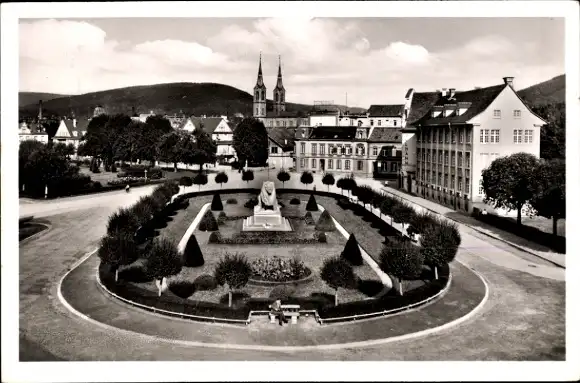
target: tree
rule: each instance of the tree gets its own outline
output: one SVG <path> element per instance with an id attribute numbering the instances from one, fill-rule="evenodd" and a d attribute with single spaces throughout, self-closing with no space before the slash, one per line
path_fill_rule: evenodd
<path id="1" fill-rule="evenodd" d="M 418 247 L 412 244 L 408 241 L 391 243 L 383 248 L 380 258 L 380 267 L 384 272 L 392 275 L 399 280 L 399 291 L 400 295 L 403 295 L 403 287 L 402 280 L 406 278 L 413 278 L 420 274 L 423 262 L 423 258 Z"/>
<path id="2" fill-rule="evenodd" d="M 353 266 L 359 266 L 363 265 L 363 260 L 361 251 L 357 241 L 354 234 L 351 234 L 341 254 L 341 256 Z"/>
<path id="3" fill-rule="evenodd" d="M 216 159 L 217 145 L 211 138 L 203 129 L 203 124 L 200 129 L 196 129 L 193 134 L 193 136 L 195 143 L 195 148 L 193 154 L 193 162 L 199 165 L 199 171 L 202 172 L 204 163 L 215 163 Z"/>
<path id="4" fill-rule="evenodd" d="M 247 161 L 258 166 L 263 166 L 266 164 L 268 157 L 268 133 L 263 123 L 257 119 L 251 118 L 244 118 L 238 125 L 234 131 L 233 138 L 233 147 L 238 158 L 239 163 L 243 164 Z"/>
<path id="5" fill-rule="evenodd" d="M 327 185 L 327 191 L 329 191 L 329 187 L 333 185 L 334 185 L 335 181 L 333 174 L 329 173 L 325 173 L 322 179 L 322 183 L 326 185 Z"/>
<path id="6" fill-rule="evenodd" d="M 424 263 L 434 269 L 435 279 L 438 279 L 438 273 L 437 268 L 449 263 L 454 259 L 458 250 L 461 240 L 459 232 L 455 224 L 442 220 L 437 220 L 435 224 L 431 224 L 424 229 L 421 235 L 421 247 L 420 251 L 424 259 Z"/>
<path id="7" fill-rule="evenodd" d="M 42 150 L 46 145 L 36 140 L 25 140 L 20 143 L 19 148 L 19 179 L 20 185 L 26 188 L 27 183 L 35 181 L 31 177 L 27 172 L 29 170 L 33 170 L 35 169 L 30 169 L 27 165 L 32 154 L 37 151 Z"/>
<path id="8" fill-rule="evenodd" d="M 540 137 L 540 157 L 547 160 L 559 158 L 564 160 L 565 156 L 566 124 L 566 112 L 565 103 L 551 103 L 534 107 L 532 109 L 534 113 L 535 113 L 547 121 L 546 125 L 542 126 Z"/>
<path id="9" fill-rule="evenodd" d="M 218 224 L 216 219 L 211 210 L 206 210 L 206 211 L 199 224 L 199 230 L 202 231 L 217 231 L 218 229 Z"/>
<path id="10" fill-rule="evenodd" d="M 492 203 L 495 208 L 505 208 L 509 210 L 517 210 L 517 224 L 521 226 L 521 213 L 522 207 L 531 201 L 538 191 L 538 184 L 535 175 L 539 168 L 539 163 L 536 157 L 528 153 L 516 153 L 509 156 L 497 158 L 489 167 L 483 170 L 482 175 L 482 184 L 485 194 L 484 202 L 488 203 Z"/>
<path id="11" fill-rule="evenodd" d="M 382 212 L 380 209 L 386 197 L 381 194 L 376 192 L 374 192 L 371 202 L 370 202 L 373 207 L 374 208 L 379 210 L 379 217 L 382 218 Z"/>
<path id="12" fill-rule="evenodd" d="M 245 255 L 237 253 L 234 254 L 226 253 L 224 257 L 217 263 L 215 270 L 215 278 L 218 284 L 222 286 L 227 284 L 229 289 L 228 293 L 229 297 L 228 302 L 230 308 L 232 304 L 232 291 L 244 287 L 247 283 L 252 273 L 252 268 L 245 256 Z"/>
<path id="13" fill-rule="evenodd" d="M 199 185 L 198 186 L 200 191 L 201 185 L 205 185 L 208 183 L 208 179 L 207 175 L 200 172 L 193 178 L 193 184 Z"/>
<path id="14" fill-rule="evenodd" d="M 165 117 L 155 115 L 148 117 L 145 123 L 142 127 L 141 133 L 136 144 L 136 151 L 135 155 L 141 160 L 145 160 L 150 161 L 153 165 L 158 159 L 159 154 L 158 150 L 158 146 L 162 137 L 167 134 L 173 131 L 170 123 Z"/>
<path id="15" fill-rule="evenodd" d="M 107 231 L 107 235 L 112 236 L 116 236 L 121 233 L 125 233 L 129 235 L 134 235 L 139 225 L 138 219 L 137 218 L 132 210 L 128 208 L 121 208 L 110 216 L 108 220 Z"/>
<path id="16" fill-rule="evenodd" d="M 319 210 L 318 205 L 313 194 L 311 194 L 307 203 L 306 208 L 306 209 L 308 212 L 317 211 Z"/>
<path id="17" fill-rule="evenodd" d="M 324 210 L 321 214 L 315 227 L 315 230 L 325 232 L 335 231 L 337 229 L 336 228 L 332 219 L 332 218 L 328 212 L 328 210 Z"/>
<path id="18" fill-rule="evenodd" d="M 151 196 L 142 196 L 134 206 L 130 208 L 130 210 L 136 218 L 139 226 L 145 226 L 161 208 L 156 200 Z"/>
<path id="19" fill-rule="evenodd" d="M 189 134 L 187 132 L 179 130 L 174 130 L 162 136 L 157 144 L 157 148 L 156 149 L 159 154 L 159 159 L 164 162 L 173 163 L 174 167 L 174 172 L 177 172 L 177 164 L 183 161 L 184 153 L 184 147 L 183 143 L 184 139 L 184 135 Z"/>
<path id="20" fill-rule="evenodd" d="M 283 183 L 283 187 L 285 186 L 285 182 L 289 181 L 290 179 L 290 174 L 286 171 L 283 169 L 278 172 L 277 177 L 278 180 Z"/>
<path id="21" fill-rule="evenodd" d="M 29 189 L 34 193 L 43 193 L 45 186 L 49 186 L 49 194 L 54 186 L 58 186 L 58 183 L 66 178 L 78 173 L 78 167 L 70 167 L 66 157 L 55 151 L 46 144 L 31 153 L 24 164 L 24 168 L 21 175 L 22 180 L 24 184 L 29 185 Z"/>
<path id="22" fill-rule="evenodd" d="M 553 235 L 557 237 L 557 221 L 566 217 L 566 185 L 565 164 L 564 160 L 558 159 L 554 159 L 550 161 L 542 161 L 536 174 L 536 179 L 539 186 L 538 191 L 531 201 L 531 205 L 537 212 L 541 216 L 552 219 L 553 225 Z"/>
<path id="23" fill-rule="evenodd" d="M 364 207 L 366 207 L 366 204 L 371 202 L 375 194 L 374 190 L 369 186 L 367 185 L 361 185 L 363 186 L 358 186 L 353 190 L 356 190 L 356 195 L 358 199 L 362 202 Z"/>
<path id="24" fill-rule="evenodd" d="M 337 187 L 341 189 L 341 195 L 343 195 L 343 191 L 345 190 L 345 178 L 341 178 L 337 180 L 336 185 Z"/>
<path id="25" fill-rule="evenodd" d="M 332 258 L 326 259 L 321 269 L 320 276 L 322 280 L 332 288 L 335 289 L 335 307 L 338 303 L 338 288 L 352 289 L 356 284 L 356 279 L 351 265 L 347 262 L 339 257 L 334 257 Z"/>
<path id="26" fill-rule="evenodd" d="M 249 181 L 255 180 L 254 179 L 254 174 L 252 170 L 244 170 L 242 173 L 242 180 L 247 182 L 249 185 Z"/>
<path id="27" fill-rule="evenodd" d="M 126 265 L 133 263 L 139 256 L 137 246 L 132 236 L 125 233 L 118 233 L 117 235 L 111 236 L 106 236 L 102 238 L 98 251 L 98 256 L 102 262 L 111 266 L 115 271 L 115 281 L 118 281 L 118 276 L 119 266 Z"/>
<path id="28" fill-rule="evenodd" d="M 170 240 L 166 238 L 159 239 L 156 239 L 150 247 L 148 252 L 147 259 L 146 273 L 158 282 L 159 292 L 159 296 L 161 296 L 163 283 L 164 279 L 170 276 L 178 274 L 182 268 L 181 256 L 178 251 L 176 245 Z"/>
<path id="29" fill-rule="evenodd" d="M 220 172 L 216 174 L 215 178 L 215 182 L 220 184 L 220 187 L 223 187 L 223 183 L 227 183 L 228 181 L 228 177 L 226 173 L 224 172 Z"/>
<path id="30" fill-rule="evenodd" d="M 137 151 L 137 145 L 140 139 L 140 137 L 143 131 L 144 123 L 139 121 L 132 121 L 120 131 L 116 140 L 113 146 L 114 154 L 115 159 L 132 163 L 135 161 L 135 154 Z"/>
<path id="31" fill-rule="evenodd" d="M 196 238 L 196 237 L 193 233 L 188 240 L 183 253 L 183 260 L 184 266 L 189 267 L 198 267 L 203 265 L 204 261 L 203 254 Z"/>
<path id="32" fill-rule="evenodd" d="M 413 219 L 415 214 L 415 210 L 409 205 L 405 203 L 398 203 L 393 206 L 391 214 L 392 220 L 402 225 L 403 233 L 404 231 L 404 225 L 407 223 L 411 223 Z"/>
<path id="33" fill-rule="evenodd" d="M 350 197 L 350 192 L 355 189 L 357 185 L 356 181 L 352 175 L 349 175 L 351 176 L 341 178 L 339 181 L 342 185 L 341 189 L 347 190 L 349 191 L 349 195 Z M 338 187 L 338 182 L 337 185 Z"/>
<path id="34" fill-rule="evenodd" d="M 193 180 L 191 177 L 187 176 L 182 176 L 179 181 L 179 185 L 184 186 L 184 190 L 185 192 L 185 187 L 189 187 L 193 185 Z"/>
<path id="35" fill-rule="evenodd" d="M 58 128 L 60 125 L 60 120 L 55 120 L 51 119 L 42 123 L 42 126 L 50 139 L 52 139 L 55 135 L 58 130 Z"/>
<path id="36" fill-rule="evenodd" d="M 380 207 L 380 210 L 382 214 L 387 215 L 391 217 L 391 226 L 393 226 L 393 219 L 392 215 L 395 208 L 400 202 L 393 198 L 389 196 L 385 196 L 383 201 Z"/>
<path id="37" fill-rule="evenodd" d="M 75 154 L 75 148 L 73 144 L 69 144 L 67 145 L 63 143 L 58 142 L 52 144 L 52 149 L 56 154 L 68 158 L 66 159 L 70 159 L 70 155 L 71 156 Z"/>
<path id="38" fill-rule="evenodd" d="M 308 185 L 313 183 L 313 175 L 309 171 L 305 171 L 301 174 L 300 181 L 301 183 L 305 185 Z"/>

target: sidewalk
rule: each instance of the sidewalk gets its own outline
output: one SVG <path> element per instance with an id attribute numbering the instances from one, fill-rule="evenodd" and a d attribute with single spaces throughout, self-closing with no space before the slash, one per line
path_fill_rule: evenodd
<path id="1" fill-rule="evenodd" d="M 405 200 L 434 213 L 466 226 L 471 229 L 505 243 L 515 248 L 543 259 L 563 268 L 566 268 L 565 254 L 557 253 L 546 247 L 527 240 L 516 235 L 502 230 L 480 221 L 474 218 L 428 200 L 410 195 L 392 188 L 383 186 L 381 189 L 385 192 L 401 199 Z"/>

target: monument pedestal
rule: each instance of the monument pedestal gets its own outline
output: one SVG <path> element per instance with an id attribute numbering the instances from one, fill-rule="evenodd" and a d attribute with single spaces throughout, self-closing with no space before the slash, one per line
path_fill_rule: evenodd
<path id="1" fill-rule="evenodd" d="M 261 210 L 255 206 L 254 211 L 254 215 L 244 219 L 243 224 L 242 231 L 283 231 L 288 232 L 293 230 L 287 218 L 281 216 L 279 207 L 274 210 Z"/>

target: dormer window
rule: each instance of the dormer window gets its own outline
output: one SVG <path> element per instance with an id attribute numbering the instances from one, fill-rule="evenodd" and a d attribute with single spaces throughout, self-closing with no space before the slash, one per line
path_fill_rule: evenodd
<path id="1" fill-rule="evenodd" d="M 72 132 L 74 137 L 77 137 L 78 133 L 77 131 L 74 131 Z"/>
<path id="2" fill-rule="evenodd" d="M 441 110 L 433 110 L 432 113 L 432 117 L 439 117 L 441 113 Z"/>
<path id="3" fill-rule="evenodd" d="M 453 112 L 453 109 L 446 109 L 445 112 L 445 117 L 446 117 L 450 116 Z"/>

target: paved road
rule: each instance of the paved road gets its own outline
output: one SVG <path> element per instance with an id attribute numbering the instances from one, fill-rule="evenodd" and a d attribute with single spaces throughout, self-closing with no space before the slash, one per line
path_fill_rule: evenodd
<path id="1" fill-rule="evenodd" d="M 65 309 L 56 298 L 56 287 L 59 279 L 75 261 L 94 248 L 105 231 L 107 217 L 120 206 L 129 205 L 148 190 L 135 188 L 130 194 L 115 192 L 104 195 L 77 197 L 55 201 L 21 205 L 21 215 L 46 216 L 52 223 L 52 229 L 20 248 L 20 360 L 282 360 L 563 360 L 565 356 L 565 297 L 564 270 L 527 259 L 496 244 L 491 240 L 485 241 L 472 235 L 461 226 L 462 243 L 458 259 L 484 276 L 490 286 L 490 296 L 488 302 L 477 316 L 462 325 L 425 338 L 366 348 L 309 352 L 265 352 L 186 347 L 142 338 L 138 336 L 109 332 L 80 319 Z M 231 174 L 229 187 L 239 184 L 236 174 Z M 257 186 L 265 177 L 265 173 L 258 173 L 254 182 Z"/>

